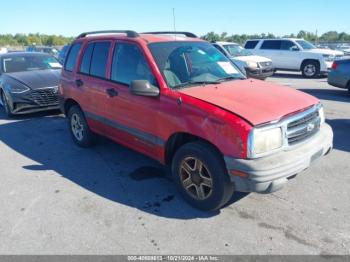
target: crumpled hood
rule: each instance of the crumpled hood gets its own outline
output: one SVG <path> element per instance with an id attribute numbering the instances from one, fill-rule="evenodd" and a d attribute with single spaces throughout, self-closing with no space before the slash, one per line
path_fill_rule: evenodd
<path id="1" fill-rule="evenodd" d="M 58 86 L 60 77 L 60 74 L 61 70 L 55 70 L 51 69 L 53 70 L 42 70 L 30 71 L 11 73 L 6 73 L 6 77 L 7 76 L 18 81 L 32 89 L 36 89 L 40 88 Z"/>
<path id="2" fill-rule="evenodd" d="M 281 86 L 264 81 L 247 79 L 249 80 L 238 80 L 226 82 L 216 85 L 198 86 L 179 90 L 180 93 L 205 101 L 238 115 L 250 122 L 251 124 L 256 125 L 278 120 L 285 116 L 307 108 L 320 102 L 319 100 L 312 96 L 289 87 Z"/>

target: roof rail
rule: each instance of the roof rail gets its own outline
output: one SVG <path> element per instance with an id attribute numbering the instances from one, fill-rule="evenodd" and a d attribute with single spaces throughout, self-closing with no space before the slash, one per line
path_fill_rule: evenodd
<path id="1" fill-rule="evenodd" d="M 145 32 L 141 34 L 148 34 L 163 35 L 168 34 L 181 35 L 185 35 L 186 37 L 197 38 L 198 38 L 198 36 L 190 32 L 178 31 L 159 31 L 155 32 Z"/>
<path id="2" fill-rule="evenodd" d="M 77 39 L 86 37 L 87 35 L 100 34 L 120 33 L 124 33 L 128 36 L 127 37 L 135 38 L 139 36 L 140 35 L 136 32 L 131 30 L 101 30 L 103 31 L 99 31 L 85 32 L 80 34 L 77 38 Z"/>

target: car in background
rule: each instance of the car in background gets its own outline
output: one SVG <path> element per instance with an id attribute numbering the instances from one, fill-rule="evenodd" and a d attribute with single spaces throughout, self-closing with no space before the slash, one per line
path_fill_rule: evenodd
<path id="1" fill-rule="evenodd" d="M 307 168 L 317 159 L 331 152 L 333 141 L 332 128 L 326 123 L 322 105 L 317 98 L 291 88 L 253 79 L 246 79 L 230 60 L 212 45 L 191 33 L 181 32 L 165 32 L 139 33 L 128 30 L 108 31 L 83 33 L 73 42 L 62 70 L 60 85 L 61 110 L 67 117 L 68 127 L 73 141 L 82 148 L 93 145 L 94 134 L 100 134 L 148 156 L 169 167 L 174 181 L 182 195 L 191 205 L 204 210 L 213 210 L 221 208 L 231 199 L 234 191 L 270 193 L 280 189 L 291 179 Z"/>
<path id="2" fill-rule="evenodd" d="M 289 38 L 282 38 L 280 39 L 258 39 L 246 41 L 245 48 L 250 50 L 253 54 L 267 57 L 271 59 L 276 69 L 278 70 L 301 71 L 303 76 L 306 78 L 313 78 L 322 75 L 327 74 L 331 68 L 334 61 L 343 58 L 344 54 L 343 52 L 327 49 L 320 49 L 315 47 L 314 45 L 303 39 Z"/>
<path id="3" fill-rule="evenodd" d="M 64 45 L 60 51 L 59 50 L 58 58 L 57 58 L 60 64 L 63 65 L 67 54 L 68 48 L 69 50 L 70 45 L 65 45 L 65 47 Z"/>
<path id="4" fill-rule="evenodd" d="M 328 75 L 328 82 L 330 85 L 348 90 L 348 94 L 350 95 L 350 59 L 345 59 L 343 60 L 335 61 L 333 64 L 332 69 Z"/>
<path id="5" fill-rule="evenodd" d="M 61 66 L 53 56 L 47 54 L 22 52 L 23 53 L 10 53 L 0 55 L 0 104 L 4 107 L 6 115 L 10 117 L 16 114 L 22 114 L 59 108 L 58 89 L 59 79 L 61 71 Z"/>
<path id="6" fill-rule="evenodd" d="M 274 69 L 271 59 L 265 57 L 254 55 L 248 50 L 243 48 L 238 44 L 230 42 L 216 42 L 212 44 L 227 57 L 233 61 L 241 70 L 246 73 L 247 77 L 249 77 L 264 80 L 268 77 L 273 75 Z"/>
<path id="7" fill-rule="evenodd" d="M 39 52 L 48 54 L 53 56 L 57 58 L 59 53 L 59 52 L 56 48 L 47 46 L 30 46 L 26 48 L 26 52 Z"/>

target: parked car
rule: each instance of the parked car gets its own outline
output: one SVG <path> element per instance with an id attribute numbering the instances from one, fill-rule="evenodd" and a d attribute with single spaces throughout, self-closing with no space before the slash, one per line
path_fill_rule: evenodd
<path id="1" fill-rule="evenodd" d="M 192 33 L 181 32 L 182 36 L 168 35 L 172 32 L 148 33 L 139 34 L 133 31 L 117 31 L 102 32 L 83 33 L 71 45 L 62 73 L 60 90 L 61 98 L 61 110 L 67 117 L 72 138 L 77 145 L 87 147 L 92 145 L 94 134 L 100 134 L 146 155 L 170 167 L 175 182 L 185 199 L 195 207 L 205 210 L 212 210 L 220 208 L 228 202 L 234 191 L 269 193 L 280 189 L 287 181 L 306 169 L 317 159 L 329 153 L 332 148 L 333 135 L 331 127 L 326 123 L 322 106 L 317 98 L 294 89 L 252 79 L 248 80 L 235 68 L 230 60 L 209 43 L 198 38 Z"/>
<path id="2" fill-rule="evenodd" d="M 52 47 L 44 46 L 30 46 L 26 48 L 26 52 L 40 52 L 49 54 L 57 58 L 59 53 L 59 52 L 56 48 Z"/>
<path id="3" fill-rule="evenodd" d="M 333 86 L 345 89 L 347 89 L 350 96 L 350 59 L 346 59 L 346 60 L 335 61 L 333 64 L 332 69 L 328 76 L 328 83 Z"/>
<path id="4" fill-rule="evenodd" d="M 268 77 L 273 75 L 274 71 L 274 66 L 273 68 L 272 60 L 261 56 L 257 56 L 252 54 L 249 50 L 245 49 L 238 44 L 230 42 L 216 42 L 212 44 L 227 57 L 233 61 L 241 70 L 241 71 L 245 72 L 248 77 L 264 80 Z"/>
<path id="5" fill-rule="evenodd" d="M 58 88 L 61 66 L 55 58 L 49 55 L 40 53 L 25 53 L 10 53 L 0 55 L 0 104 L 3 106 L 8 117 L 10 117 L 15 114 L 22 114 L 46 110 L 59 109 Z"/>
<path id="6" fill-rule="evenodd" d="M 245 45 L 245 48 L 250 50 L 254 54 L 264 56 L 270 58 L 276 68 L 282 70 L 301 71 L 304 77 L 309 78 L 313 78 L 328 73 L 334 61 L 343 58 L 344 53 L 343 52 L 327 49 L 321 49 L 317 48 L 312 44 L 302 39 L 286 38 L 281 39 L 264 39 L 248 40 Z"/>
<path id="7" fill-rule="evenodd" d="M 58 56 L 58 60 L 61 65 L 63 65 L 67 54 L 68 48 L 69 50 L 70 45 L 66 44 L 68 45 L 63 46 L 61 50 L 59 52 Z"/>

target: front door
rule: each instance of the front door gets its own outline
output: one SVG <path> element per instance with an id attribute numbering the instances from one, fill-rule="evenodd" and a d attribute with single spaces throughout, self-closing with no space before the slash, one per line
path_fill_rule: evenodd
<path id="1" fill-rule="evenodd" d="M 155 97 L 137 96 L 130 93 L 129 88 L 131 81 L 136 80 L 147 80 L 153 85 L 157 86 L 157 82 L 152 72 L 145 56 L 141 49 L 137 44 L 125 42 L 117 42 L 113 53 L 110 82 L 107 89 L 112 90 L 111 95 L 106 105 L 106 112 L 109 122 L 108 135 L 115 140 L 123 144 L 130 146 L 139 151 L 152 156 L 156 150 L 162 145 L 163 141 L 157 135 L 159 129 L 158 122 L 158 118 L 160 103 L 160 97 Z"/>

